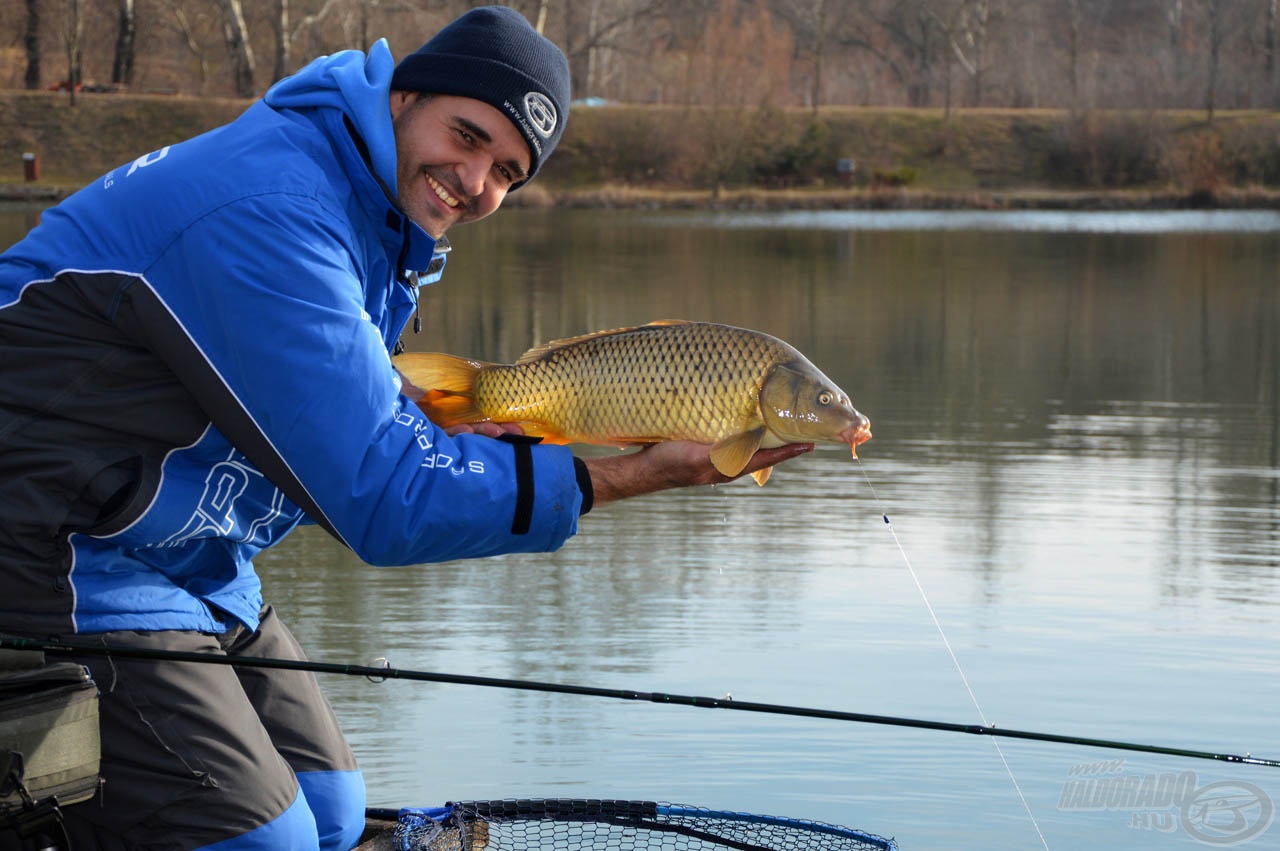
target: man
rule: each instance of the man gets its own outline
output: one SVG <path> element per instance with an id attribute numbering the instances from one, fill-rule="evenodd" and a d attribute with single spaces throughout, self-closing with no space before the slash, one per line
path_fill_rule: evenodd
<path id="1" fill-rule="evenodd" d="M 665 488 L 719 482 L 705 446 L 673 441 L 637 453 L 582 461 L 564 447 L 530 446 L 488 423 L 476 434 L 447 434 L 426 420 L 406 395 L 388 356 L 415 305 L 417 286 L 440 278 L 449 227 L 483 218 L 539 171 L 562 135 L 569 104 L 569 71 L 564 55 L 515 12 L 497 7 L 471 10 L 395 66 L 385 43 L 320 59 L 279 83 L 233 123 L 119 167 L 44 215 L 42 225 L 0 258 L 0 569 L 4 578 L 0 632 L 217 654 L 302 658 L 301 650 L 262 596 L 251 558 L 304 521 L 318 523 L 370 564 L 393 565 L 556 549 L 575 533 L 579 515 L 594 505 Z M 85 656 L 101 694 L 104 787 L 93 801 L 67 809 L 77 848 L 348 849 L 363 827 L 364 780 L 314 677 L 294 672 Z M 760 453 L 746 472 L 777 463 L 811 447 L 793 446 Z"/>

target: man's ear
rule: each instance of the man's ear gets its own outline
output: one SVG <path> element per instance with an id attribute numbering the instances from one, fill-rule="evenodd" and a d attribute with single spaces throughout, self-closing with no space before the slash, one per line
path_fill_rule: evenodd
<path id="1" fill-rule="evenodd" d="M 391 116 L 394 121 L 405 108 L 416 100 L 418 96 L 417 92 L 398 90 L 392 90 L 389 94 L 389 103 Z"/>

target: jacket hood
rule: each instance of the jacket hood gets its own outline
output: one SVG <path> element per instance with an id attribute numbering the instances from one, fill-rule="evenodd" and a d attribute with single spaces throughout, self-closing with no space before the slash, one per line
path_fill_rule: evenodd
<path id="1" fill-rule="evenodd" d="M 390 84 L 395 62 L 385 39 L 380 39 L 368 51 L 346 50 L 313 60 L 293 75 L 280 80 L 267 91 L 264 101 L 273 108 L 303 109 L 310 107 L 329 107 L 338 109 L 349 118 L 367 146 L 375 174 L 393 191 L 397 184 L 395 142 L 389 107 Z"/>

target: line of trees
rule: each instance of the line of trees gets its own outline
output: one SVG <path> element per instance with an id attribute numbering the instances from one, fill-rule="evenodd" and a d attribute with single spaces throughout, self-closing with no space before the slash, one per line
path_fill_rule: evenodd
<path id="1" fill-rule="evenodd" d="M 748 107 L 859 105 L 938 107 L 1208 109 L 1280 108 L 1280 0 L 507 0 L 567 51 L 577 97 L 632 103 Z M 313 57 L 387 38 L 397 56 L 410 52 L 447 21 L 476 3 L 465 0 L 28 0 L 0 4 L 0 86 L 178 93 L 201 96 L 251 97 Z"/>

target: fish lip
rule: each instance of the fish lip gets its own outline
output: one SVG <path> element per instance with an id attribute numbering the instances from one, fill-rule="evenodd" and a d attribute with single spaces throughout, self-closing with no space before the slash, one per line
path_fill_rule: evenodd
<path id="1" fill-rule="evenodd" d="M 860 415 L 855 424 L 844 430 L 839 433 L 840 440 L 854 448 L 872 438 L 872 434 L 869 420 L 864 416 Z"/>

